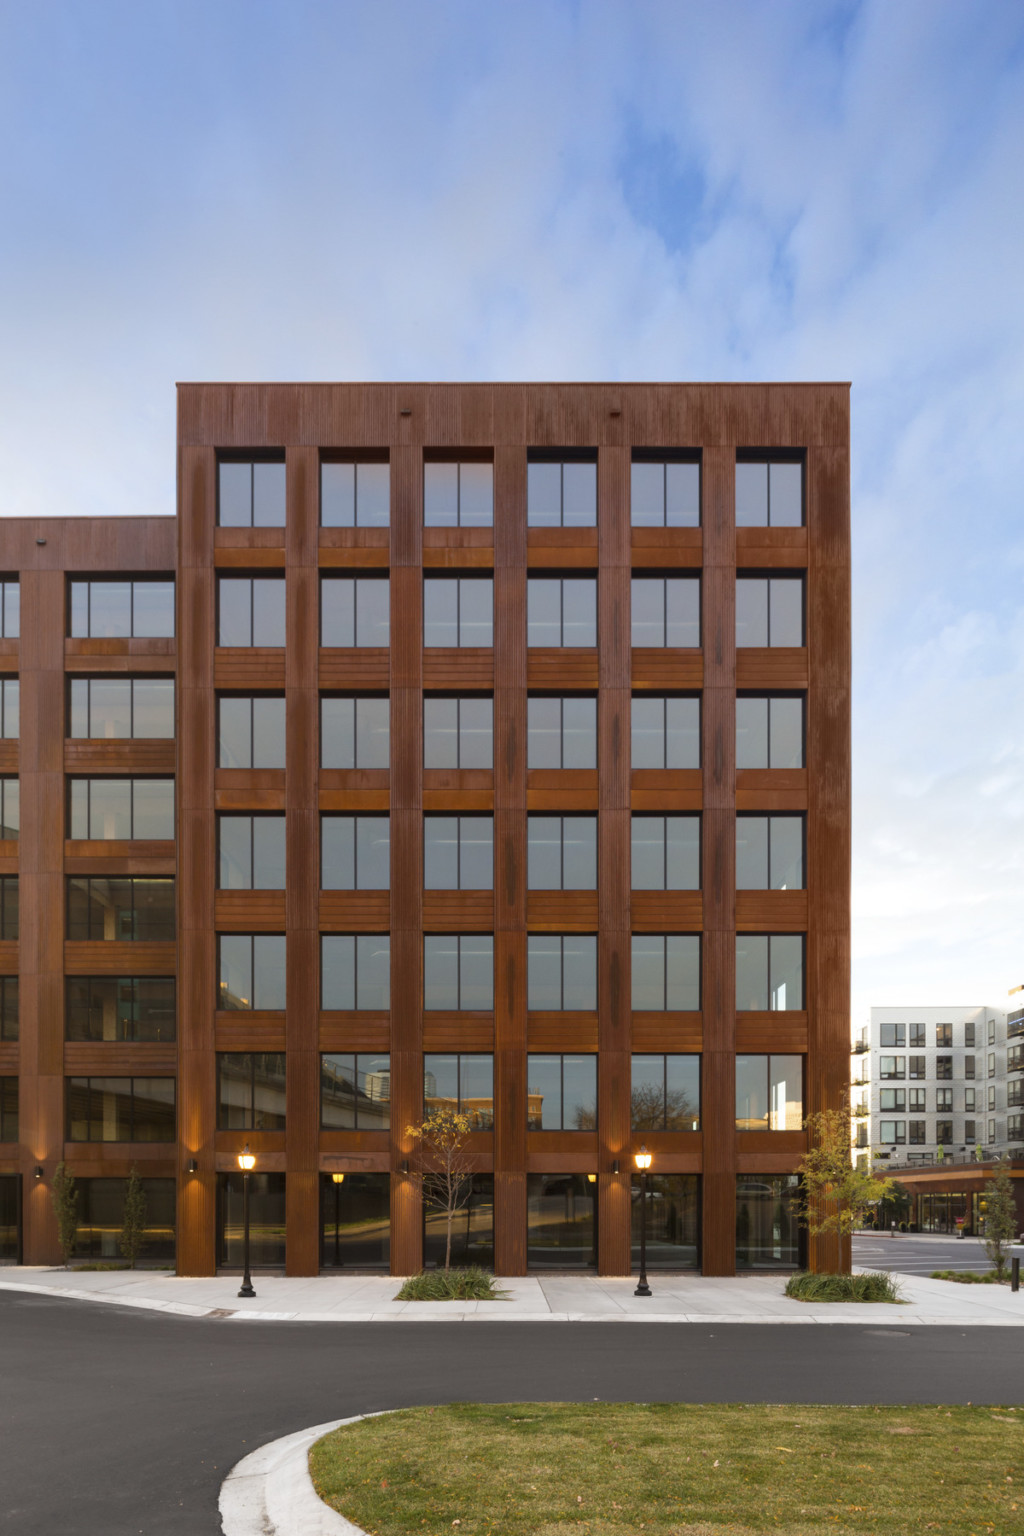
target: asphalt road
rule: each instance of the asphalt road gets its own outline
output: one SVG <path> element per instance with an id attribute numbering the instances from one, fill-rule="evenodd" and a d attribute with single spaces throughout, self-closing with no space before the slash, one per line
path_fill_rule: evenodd
<path id="1" fill-rule="evenodd" d="M 259 1445 L 315 1423 L 364 1411 L 447 1401 L 587 1400 L 884 1403 L 969 1402 L 1020 1403 L 1022 1334 L 1017 1330 L 843 1326 L 504 1323 L 282 1324 L 190 1319 L 11 1293 L 0 1297 L 0 1532 L 30 1536 L 214 1536 L 220 1529 L 216 1506 L 221 1480 L 236 1461 Z"/>
<path id="2" fill-rule="evenodd" d="M 975 1238 L 958 1239 L 954 1236 L 900 1233 L 895 1237 L 871 1234 L 856 1234 L 853 1239 L 853 1261 L 855 1265 L 878 1270 L 896 1271 L 926 1276 L 939 1269 L 968 1270 L 983 1274 L 991 1268 L 983 1243 Z"/>

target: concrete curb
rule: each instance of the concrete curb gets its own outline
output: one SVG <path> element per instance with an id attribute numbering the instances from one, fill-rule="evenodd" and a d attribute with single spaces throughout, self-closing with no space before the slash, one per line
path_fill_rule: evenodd
<path id="1" fill-rule="evenodd" d="M 309 1450 L 316 1441 L 333 1430 L 381 1414 L 366 1414 L 328 1422 L 273 1441 L 239 1461 L 223 1482 L 218 1502 L 224 1536 L 366 1536 L 365 1532 L 326 1505 L 316 1493 L 308 1468 Z"/>

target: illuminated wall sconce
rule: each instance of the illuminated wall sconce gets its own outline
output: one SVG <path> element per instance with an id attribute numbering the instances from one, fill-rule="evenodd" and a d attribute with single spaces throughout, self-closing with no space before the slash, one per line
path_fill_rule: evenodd
<path id="1" fill-rule="evenodd" d="M 407 1175 L 410 1171 L 410 1167 L 408 1159 L 403 1159 L 401 1166 L 402 1173 Z"/>
<path id="2" fill-rule="evenodd" d="M 43 1178 L 44 1172 L 42 1165 L 36 1165 L 33 1171 L 33 1175 L 36 1180 L 40 1180 Z"/>
<path id="3" fill-rule="evenodd" d="M 187 1171 L 189 1175 L 195 1175 L 198 1171 L 198 1161 L 194 1158 L 189 1158 L 187 1165 Z"/>
<path id="4" fill-rule="evenodd" d="M 620 1172 L 620 1160 L 617 1158 L 613 1160 L 612 1167 L 612 1171 L 613 1175 L 618 1175 Z"/>

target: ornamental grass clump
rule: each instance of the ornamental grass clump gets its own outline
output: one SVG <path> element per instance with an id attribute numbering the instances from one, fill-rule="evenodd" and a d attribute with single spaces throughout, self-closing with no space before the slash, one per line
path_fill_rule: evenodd
<path id="1" fill-rule="evenodd" d="M 969 1271 L 940 1270 L 931 1272 L 930 1278 L 952 1281 L 963 1284 L 993 1284 L 1008 1283 L 1008 1277 L 1002 1277 L 994 1271 L 985 1274 Z"/>
<path id="2" fill-rule="evenodd" d="M 493 1276 L 478 1266 L 421 1272 L 405 1281 L 395 1299 L 419 1301 L 476 1300 L 504 1300 L 506 1293 L 496 1287 Z"/>
<path id="3" fill-rule="evenodd" d="M 784 1292 L 788 1297 L 807 1302 L 845 1302 L 902 1303 L 899 1282 L 890 1274 L 874 1272 L 856 1275 L 801 1273 L 790 1277 Z"/>

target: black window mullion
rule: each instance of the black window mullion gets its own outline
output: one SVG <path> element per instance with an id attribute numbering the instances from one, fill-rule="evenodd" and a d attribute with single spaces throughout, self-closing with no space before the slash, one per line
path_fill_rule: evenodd
<path id="1" fill-rule="evenodd" d="M 661 1129 L 668 1130 L 667 1097 L 667 1055 L 663 1055 L 662 1060 L 663 1092 L 663 1121 Z"/>
<path id="2" fill-rule="evenodd" d="M 667 943 L 668 935 L 662 935 L 663 957 L 663 1008 L 667 1010 L 668 1000 L 667 977 Z"/>
<path id="3" fill-rule="evenodd" d="M 662 526 L 667 528 L 667 462 L 662 466 L 663 476 L 663 492 L 662 515 Z"/>
<path id="4" fill-rule="evenodd" d="M 456 936 L 457 976 L 456 1001 L 457 1005 L 457 1011 L 461 1011 L 461 984 L 462 980 L 461 967 L 461 936 Z"/>
<path id="5" fill-rule="evenodd" d="M 456 816 L 456 888 L 462 890 L 461 871 L 461 816 Z"/>
<path id="6" fill-rule="evenodd" d="M 564 984 L 564 944 L 565 940 L 564 935 L 559 937 L 560 951 L 560 1011 L 565 1011 Z"/>
<path id="7" fill-rule="evenodd" d="M 461 578 L 456 578 L 455 582 L 456 592 L 456 627 L 457 647 L 461 647 L 462 643 L 461 628 Z"/>
<path id="8" fill-rule="evenodd" d="M 564 1053 L 559 1055 L 560 1069 L 560 1105 L 559 1128 L 565 1130 L 564 1119 Z"/>
<path id="9" fill-rule="evenodd" d="M 456 1113 L 461 1112 L 461 1053 L 456 1053 L 455 1059 L 456 1067 Z"/>

